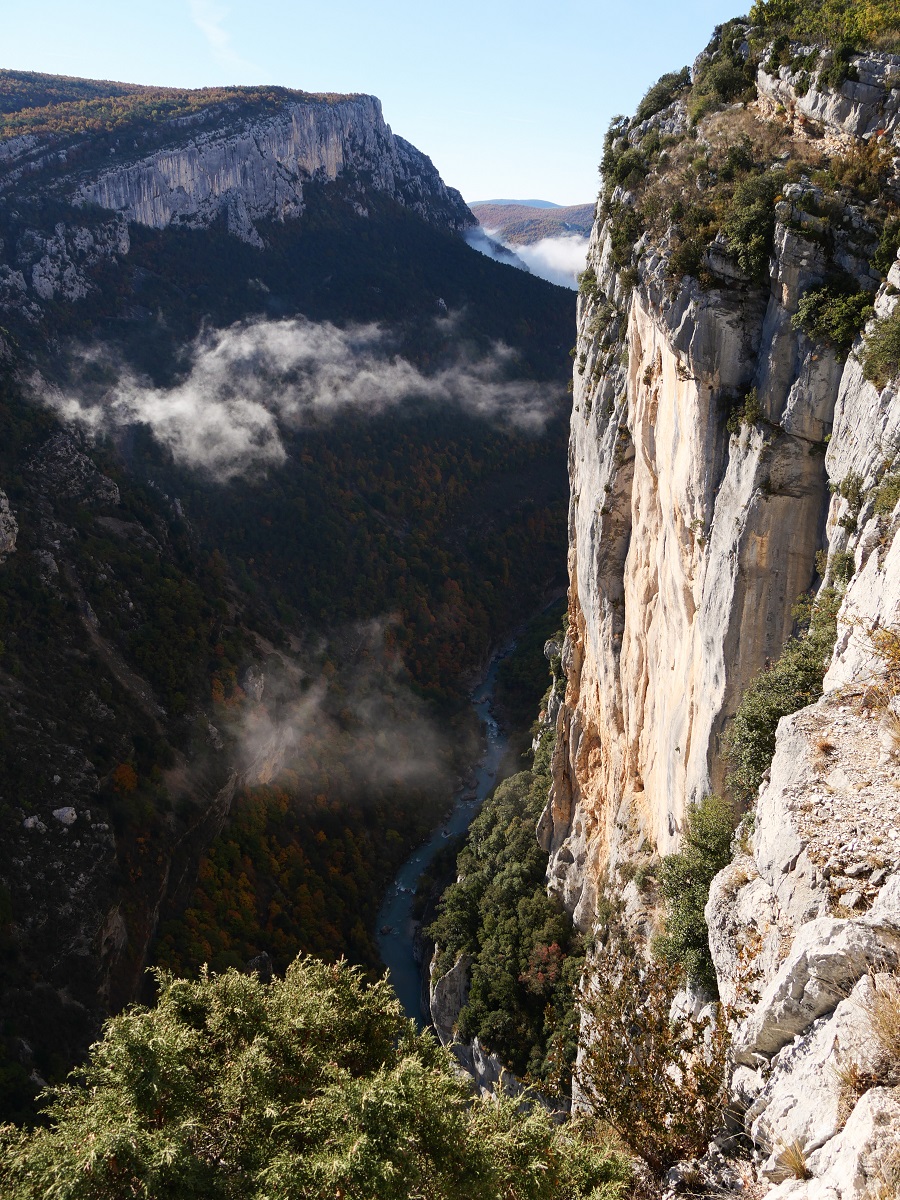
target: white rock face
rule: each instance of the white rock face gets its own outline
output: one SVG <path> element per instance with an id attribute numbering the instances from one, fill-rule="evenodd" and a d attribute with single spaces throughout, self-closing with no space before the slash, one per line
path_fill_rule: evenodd
<path id="1" fill-rule="evenodd" d="M 879 1056 L 867 1008 L 880 974 L 900 968 L 900 695 L 882 713 L 863 703 L 883 669 L 870 632 L 900 628 L 900 519 L 876 498 L 900 451 L 898 382 L 876 390 L 852 353 L 845 362 L 792 326 L 799 299 L 829 271 L 809 180 L 786 185 L 778 199 L 768 294 L 755 287 L 729 255 L 725 236 L 706 252 L 707 286 L 666 279 L 667 239 L 642 250 L 632 291 L 614 266 L 610 228 L 598 221 L 588 251 L 597 284 L 581 289 L 570 445 L 570 625 L 562 656 L 568 689 L 558 719 L 553 788 L 537 834 L 550 855 L 548 883 L 584 929 L 592 925 L 601 888 L 615 895 L 620 917 L 635 934 L 618 866 L 677 848 L 686 807 L 723 783 L 722 734 L 746 686 L 792 633 L 791 607 L 824 568 L 824 585 L 842 588 L 837 641 L 821 700 L 779 722 L 775 753 L 735 859 L 713 882 L 705 915 L 721 997 L 730 1010 L 734 1060 L 731 1115 L 751 1139 L 765 1178 L 774 1183 L 784 1173 L 783 1149 L 798 1146 L 813 1178 L 780 1182 L 770 1196 L 838 1200 L 869 1196 L 897 1134 L 897 1094 L 880 1085 L 896 1081 Z M 900 90 L 884 88 L 900 59 L 871 54 L 853 59 L 860 78 L 832 91 L 804 90 L 788 70 L 760 77 L 760 110 L 782 106 L 798 140 L 813 119 L 832 153 L 869 134 L 900 138 Z M 852 239 L 836 232 L 833 260 L 874 295 L 878 280 Z M 761 419 L 727 431 L 722 410 L 743 400 L 753 388 Z M 874 303 L 882 318 L 899 302 L 882 284 Z M 626 208 L 635 201 L 620 187 L 607 201 Z M 891 290 L 900 288 L 900 260 L 888 276 Z M 860 228 L 858 213 L 847 211 L 846 227 Z"/>
<path id="2" fill-rule="evenodd" d="M 0 562 L 5 561 L 9 554 L 15 551 L 18 532 L 18 524 L 9 504 L 6 494 L 0 489 Z"/>
<path id="3" fill-rule="evenodd" d="M 436 978 L 432 975 L 430 987 L 430 1011 L 433 1024 L 439 1039 L 444 1046 L 450 1046 L 456 1039 L 456 1025 L 461 1011 L 467 1001 L 470 982 L 470 968 L 472 960 L 469 955 L 461 955 L 454 965 L 444 974 Z"/>
<path id="4" fill-rule="evenodd" d="M 767 659 L 776 656 L 792 627 L 791 606 L 814 577 L 814 555 L 827 491 L 820 450 L 830 423 L 842 373 L 832 354 L 814 349 L 789 323 L 799 297 L 822 273 L 817 248 L 791 230 L 778 226 L 772 292 L 768 298 L 751 289 L 701 291 L 688 279 L 673 300 L 652 265 L 618 322 L 627 339 L 628 363 L 603 370 L 600 339 L 591 333 L 595 305 L 579 301 L 584 374 L 576 373 L 570 452 L 570 631 L 563 658 L 569 685 L 558 725 L 553 794 L 541 826 L 542 843 L 551 851 L 550 883 L 583 927 L 590 923 L 599 876 L 646 838 L 664 854 L 676 845 L 687 804 L 722 785 L 719 738 L 746 684 Z M 754 386 L 770 427 L 727 433 L 722 406 Z M 610 268 L 608 231 L 598 228 L 589 253 L 604 293 L 612 298 L 618 285 Z"/>
<path id="5" fill-rule="evenodd" d="M 842 1131 L 807 1159 L 807 1166 L 814 1175 L 809 1181 L 790 1179 L 766 1194 L 766 1200 L 869 1200 L 897 1195 L 898 1180 L 894 1158 L 900 1145 L 900 1099 L 896 1090 L 878 1087 L 867 1092 L 855 1107 Z"/>
<path id="6" fill-rule="evenodd" d="M 227 122 L 210 132 L 203 131 L 171 149 L 160 150 L 135 163 L 112 168 L 79 187 L 74 199 L 111 209 L 140 224 L 160 229 L 174 223 L 195 227 L 205 226 L 224 215 L 230 232 L 254 245 L 263 245 L 255 221 L 295 219 L 303 210 L 303 187 L 311 181 L 332 181 L 348 173 L 365 177 L 367 187 L 383 192 L 432 221 L 442 221 L 449 228 L 462 228 L 474 222 L 457 192 L 445 186 L 428 158 L 392 132 L 384 122 L 380 102 L 373 96 L 354 96 L 330 102 L 313 98 L 287 103 L 276 114 Z"/>
<path id="7" fill-rule="evenodd" d="M 754 1066 L 761 1058 L 770 1057 L 800 1034 L 805 1033 L 817 1018 L 834 1010 L 839 1001 L 868 970 L 878 964 L 890 967 L 897 963 L 900 949 L 900 931 L 882 924 L 870 925 L 861 921 L 819 918 L 802 926 L 794 940 L 789 955 L 747 1019 L 738 1026 L 733 1039 L 733 1050 L 736 1062 Z"/>
<path id="8" fill-rule="evenodd" d="M 817 69 L 806 73 L 812 85 L 801 95 L 797 85 L 802 71 L 792 72 L 789 66 L 780 67 L 777 74 L 769 74 L 763 66 L 757 73 L 757 87 L 763 104 L 780 105 L 789 112 L 820 123 L 828 129 L 858 138 L 870 136 L 877 132 L 896 135 L 900 126 L 900 90 L 894 89 L 885 93 L 885 83 L 900 72 L 900 57 L 886 54 L 869 53 L 851 56 L 859 80 L 847 80 L 836 90 L 828 88 L 819 91 L 815 85 Z"/>

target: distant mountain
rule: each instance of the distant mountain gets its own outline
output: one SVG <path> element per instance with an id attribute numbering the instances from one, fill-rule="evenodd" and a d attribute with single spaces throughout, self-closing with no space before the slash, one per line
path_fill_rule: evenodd
<path id="1" fill-rule="evenodd" d="M 544 209 L 556 209 L 562 207 L 554 202 L 535 199 L 518 200 L 512 199 L 493 199 L 488 201 L 474 202 L 472 204 L 489 205 L 504 205 L 502 206 L 515 205 L 521 207 Z"/>
<path id="2" fill-rule="evenodd" d="M 589 236 L 594 217 L 594 204 L 567 206 L 541 207 L 538 211 L 536 202 L 496 202 L 475 203 L 469 206 L 482 226 L 502 241 L 522 245 L 530 245 L 546 238 L 570 235 Z"/>

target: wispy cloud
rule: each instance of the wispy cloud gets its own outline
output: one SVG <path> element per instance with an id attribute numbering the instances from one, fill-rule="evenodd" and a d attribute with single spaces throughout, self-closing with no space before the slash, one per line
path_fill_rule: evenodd
<path id="1" fill-rule="evenodd" d="M 245 708 L 232 728 L 238 763 L 246 779 L 252 784 L 273 782 L 288 773 L 307 787 L 314 786 L 323 773 L 334 782 L 339 778 L 348 793 L 388 787 L 431 787 L 446 781 L 448 743 L 419 700 L 399 679 L 401 662 L 386 650 L 384 633 L 390 620 L 375 620 L 343 631 L 331 652 L 339 645 L 345 660 L 339 671 L 336 688 L 331 691 L 324 675 L 306 676 L 300 684 L 295 664 L 268 662 L 259 701 Z"/>
<path id="2" fill-rule="evenodd" d="M 180 380 L 168 389 L 150 386 L 98 348 L 82 354 L 85 378 L 102 373 L 115 381 L 100 395 L 89 387 L 45 393 L 45 399 L 64 419 L 101 434 L 141 423 L 185 466 L 204 469 L 222 481 L 260 467 L 280 465 L 287 457 L 283 435 L 351 409 L 373 416 L 407 402 L 453 407 L 495 423 L 537 433 L 543 429 L 560 397 L 553 385 L 515 378 L 515 353 L 499 342 L 487 354 L 473 354 L 460 344 L 439 367 L 427 374 L 394 352 L 388 332 L 373 323 L 345 328 L 299 319 L 247 322 L 200 337 L 192 348 L 188 367 Z"/>
<path id="3" fill-rule="evenodd" d="M 224 24 L 228 14 L 227 10 L 213 0 L 189 0 L 189 8 L 193 22 L 206 40 L 213 56 L 220 65 L 231 68 L 246 70 L 258 70 L 254 64 L 245 59 L 234 50 L 230 35 Z"/>
<path id="4" fill-rule="evenodd" d="M 527 271 L 554 284 L 577 290 L 577 275 L 585 269 L 589 238 L 574 234 L 546 238 L 528 245 L 503 241 L 499 230 L 479 228 L 466 234 L 466 239 L 472 247 L 491 258 Z"/>

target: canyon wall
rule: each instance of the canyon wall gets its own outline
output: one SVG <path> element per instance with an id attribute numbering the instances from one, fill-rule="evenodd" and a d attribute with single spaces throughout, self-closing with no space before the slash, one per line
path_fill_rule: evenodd
<path id="1" fill-rule="evenodd" d="M 896 689 L 889 672 L 900 610 L 894 461 L 900 449 L 897 381 L 868 382 L 859 361 L 874 323 L 848 347 L 811 335 L 797 316 L 803 297 L 828 284 L 870 297 L 878 319 L 892 314 L 900 287 L 900 261 L 884 276 L 871 263 L 877 232 L 869 223 L 896 184 L 897 58 L 873 54 L 853 57 L 854 75 L 839 85 L 798 86 L 798 70 L 766 61 L 757 72 L 757 96 L 698 124 L 690 153 L 705 164 L 689 182 L 700 193 L 716 187 L 716 138 L 730 123 L 733 139 L 759 150 L 758 129 L 778 131 L 766 171 L 777 179 L 792 161 L 800 164 L 770 196 L 776 223 L 761 279 L 720 232 L 690 273 L 673 269 L 682 237 L 676 215 L 662 233 L 644 224 L 629 263 L 623 262 L 621 227 L 667 172 L 651 165 L 637 185 L 609 184 L 600 201 L 580 300 L 570 444 L 569 629 L 563 654 L 568 689 L 557 722 L 553 786 L 537 835 L 549 854 L 548 883 L 583 929 L 601 929 L 611 901 L 637 937 L 658 929 L 657 899 L 634 886 L 634 868 L 677 849 L 689 805 L 725 787 L 724 735 L 749 682 L 776 657 L 794 628 L 793 607 L 803 592 L 836 588 L 839 629 L 821 700 L 780 721 L 774 760 L 734 844 L 735 860 L 713 882 L 706 914 L 720 995 L 731 1013 L 734 1061 L 730 1121 L 722 1147 L 744 1133 L 773 1198 L 840 1200 L 878 1194 L 896 1139 L 898 1105 L 870 1028 L 873 997 L 886 994 L 900 951 L 900 830 Z M 884 156 L 887 191 L 869 207 L 809 168 L 813 150 L 836 157 Z M 645 122 L 621 123 L 611 144 L 617 155 L 645 147 L 652 130 L 674 145 L 689 127 L 682 97 Z M 806 1165 L 793 1177 L 783 1164 L 792 1146 Z"/>
<path id="2" fill-rule="evenodd" d="M 339 183 L 356 217 L 366 218 L 373 198 L 389 199 L 439 229 L 458 233 L 477 224 L 458 191 L 446 185 L 429 158 L 391 130 L 384 120 L 379 99 L 366 95 L 322 97 L 287 94 L 281 103 L 265 111 L 236 94 L 232 101 L 213 103 L 186 116 L 150 119 L 108 134 L 28 134 L 0 141 L 0 195 L 11 209 L 11 227 L 0 232 L 0 310 L 39 321 L 48 301 L 79 301 L 95 290 L 91 276 L 98 266 L 114 264 L 130 253 L 129 223 L 153 229 L 177 228 L 202 229 L 220 223 L 234 236 L 260 249 L 266 244 L 259 225 L 300 219 L 306 210 L 305 188 Z M 47 201 L 56 215 L 48 220 Z"/>

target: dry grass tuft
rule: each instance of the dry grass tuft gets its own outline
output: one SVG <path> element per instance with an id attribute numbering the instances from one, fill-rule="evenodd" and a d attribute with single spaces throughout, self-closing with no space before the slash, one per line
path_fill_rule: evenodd
<path id="1" fill-rule="evenodd" d="M 813 752 L 812 759 L 814 768 L 820 771 L 824 770 L 828 764 L 829 757 L 835 752 L 836 748 L 834 743 L 826 736 L 819 736 L 813 740 Z"/>
<path id="2" fill-rule="evenodd" d="M 893 1142 L 886 1150 L 878 1166 L 878 1172 L 869 1191 L 873 1200 L 896 1200 L 900 1193 L 900 1142 Z"/>
<path id="3" fill-rule="evenodd" d="M 864 697 L 864 704 L 878 709 L 892 711 L 892 701 L 900 695 L 900 625 L 880 626 L 872 625 L 864 633 L 871 652 L 880 665 L 879 677 L 869 682 Z"/>
<path id="4" fill-rule="evenodd" d="M 778 1167 L 776 1183 L 789 1179 L 805 1180 L 812 1177 L 807 1164 L 805 1151 L 800 1142 L 796 1140 L 782 1145 L 776 1159 Z"/>
<path id="5" fill-rule="evenodd" d="M 868 1019 L 877 1047 L 884 1062 L 884 1074 L 886 1079 L 900 1077 L 900 974 L 895 972 L 874 974 L 872 993 L 865 1006 Z"/>
<path id="6" fill-rule="evenodd" d="M 830 1068 L 839 1081 L 838 1118 L 840 1127 L 843 1128 L 861 1096 L 880 1081 L 870 1072 L 865 1071 L 856 1060 L 849 1060 L 834 1065 Z"/>

